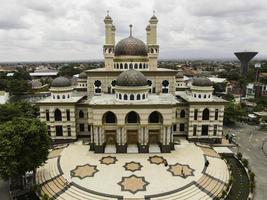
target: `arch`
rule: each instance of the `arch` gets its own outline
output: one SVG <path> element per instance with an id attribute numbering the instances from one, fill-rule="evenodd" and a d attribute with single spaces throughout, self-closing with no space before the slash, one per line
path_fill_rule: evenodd
<path id="1" fill-rule="evenodd" d="M 63 95 L 62 98 L 65 99 L 65 95 Z"/>
<path id="2" fill-rule="evenodd" d="M 123 65 L 124 64 L 120 63 L 120 69 L 123 69 Z"/>
<path id="3" fill-rule="evenodd" d="M 134 69 L 138 69 L 138 64 L 136 62 L 134 65 Z"/>
<path id="4" fill-rule="evenodd" d="M 209 120 L 209 113 L 210 113 L 208 108 L 205 108 L 202 113 L 202 120 Z"/>
<path id="5" fill-rule="evenodd" d="M 124 65 L 125 70 L 126 69 L 128 69 L 128 64 L 126 62 Z"/>
<path id="6" fill-rule="evenodd" d="M 130 100 L 134 100 L 134 95 L 132 93 L 130 96 Z"/>
<path id="7" fill-rule="evenodd" d="M 163 118 L 161 113 L 157 111 L 152 112 L 149 116 L 148 121 L 150 123 L 163 123 Z"/>
<path id="8" fill-rule="evenodd" d="M 143 67 L 145 70 L 146 66 L 145 68 L 145 63 L 143 63 Z"/>
<path id="9" fill-rule="evenodd" d="M 201 98 L 201 95 L 199 93 L 198 98 Z"/>
<path id="10" fill-rule="evenodd" d="M 84 118 L 84 113 L 81 109 L 79 112 L 79 118 Z"/>
<path id="11" fill-rule="evenodd" d="M 140 69 L 142 69 L 142 63 L 140 63 L 139 66 Z"/>
<path id="12" fill-rule="evenodd" d="M 58 109 L 57 108 L 54 112 L 54 115 L 55 121 L 62 121 L 62 114 L 60 110 Z"/>
<path id="13" fill-rule="evenodd" d="M 127 94 L 124 94 L 124 100 L 128 100 L 128 98 Z"/>
<path id="14" fill-rule="evenodd" d="M 60 99 L 60 95 L 57 95 L 57 99 Z"/>
<path id="15" fill-rule="evenodd" d="M 113 112 L 109 111 L 105 113 L 104 113 L 102 118 L 102 122 L 104 123 L 108 123 L 106 124 L 111 123 L 113 123 L 111 124 L 117 123 L 117 118 L 115 114 Z"/>
<path id="16" fill-rule="evenodd" d="M 119 95 L 119 99 L 122 99 L 122 95 L 120 93 Z"/>
<path id="17" fill-rule="evenodd" d="M 140 123 L 140 118 L 138 114 L 139 113 L 137 113 L 133 111 L 132 111 L 128 113 L 125 118 L 126 123 Z"/>
<path id="18" fill-rule="evenodd" d="M 139 94 L 137 94 L 137 98 L 136 96 L 137 100 L 139 100 L 141 99 L 141 95 Z"/>
<path id="19" fill-rule="evenodd" d="M 131 62 L 129 65 L 129 69 L 133 69 L 133 64 Z"/>
<path id="20" fill-rule="evenodd" d="M 183 110 L 181 110 L 180 114 L 180 118 L 185 118 L 185 111 Z"/>
<path id="21" fill-rule="evenodd" d="M 142 99 L 145 99 L 145 94 L 143 94 L 142 97 Z"/>

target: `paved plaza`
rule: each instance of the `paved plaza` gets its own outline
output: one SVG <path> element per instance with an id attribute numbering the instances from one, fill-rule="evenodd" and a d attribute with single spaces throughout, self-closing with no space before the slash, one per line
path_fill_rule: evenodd
<path id="1" fill-rule="evenodd" d="M 215 151 L 208 146 L 197 145 L 183 140 L 181 144 L 175 146 L 175 151 L 167 154 L 98 154 L 88 151 L 88 146 L 78 142 L 59 149 L 54 150 L 50 153 L 49 158 L 46 164 L 38 169 L 36 177 L 37 183 L 40 184 L 42 192 L 55 199 L 212 199 L 219 196 L 225 188 L 229 178 L 229 172 L 226 164 Z M 204 166 L 207 159 L 209 163 L 208 167 Z"/>

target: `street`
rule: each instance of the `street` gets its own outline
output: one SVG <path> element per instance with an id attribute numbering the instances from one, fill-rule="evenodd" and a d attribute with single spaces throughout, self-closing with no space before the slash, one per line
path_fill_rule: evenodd
<path id="1" fill-rule="evenodd" d="M 261 131 L 255 126 L 244 124 L 239 123 L 235 128 L 224 127 L 225 136 L 228 133 L 235 133 L 237 138 L 237 141 L 240 146 L 239 151 L 242 153 L 244 157 L 248 158 L 252 171 L 256 174 L 256 191 L 255 200 L 266 200 L 267 194 L 267 154 L 264 154 L 263 149 L 262 151 L 263 141 L 266 137 L 267 139 L 267 131 Z M 234 150 L 237 151 L 237 148 Z"/>

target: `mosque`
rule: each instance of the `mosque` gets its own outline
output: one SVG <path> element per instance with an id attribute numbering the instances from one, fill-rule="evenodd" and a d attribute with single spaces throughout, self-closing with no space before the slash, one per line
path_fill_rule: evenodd
<path id="1" fill-rule="evenodd" d="M 48 133 L 54 141 L 60 141 L 75 140 L 80 137 L 87 138 L 90 142 L 90 150 L 96 153 L 104 153 L 111 149 L 116 153 L 128 153 L 133 152 L 148 153 L 157 148 L 164 153 L 171 152 L 174 148 L 174 136 L 184 136 L 190 141 L 202 141 L 214 143 L 220 143 L 222 138 L 224 107 L 226 101 L 213 95 L 213 87 L 211 81 L 204 77 L 195 77 L 189 83 L 185 82 L 183 74 L 174 70 L 158 68 L 159 46 L 157 42 L 157 26 L 158 20 L 155 14 L 150 18 L 146 31 L 147 39 L 146 43 L 134 37 L 132 33 L 132 28 L 130 24 L 130 36 L 115 43 L 115 37 L 116 29 L 111 18 L 108 13 L 104 20 L 105 26 L 105 42 L 103 46 L 103 51 L 105 62 L 105 67 L 86 71 L 79 75 L 78 84 L 73 86 L 70 80 L 64 77 L 59 77 L 53 80 L 50 88 L 51 96 L 39 101 L 40 113 L 40 119 L 47 124 Z"/>

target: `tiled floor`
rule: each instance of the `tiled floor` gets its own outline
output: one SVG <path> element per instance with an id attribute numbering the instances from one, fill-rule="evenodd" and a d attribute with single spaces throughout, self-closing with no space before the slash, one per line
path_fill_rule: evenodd
<path id="1" fill-rule="evenodd" d="M 83 196 L 97 195 L 100 200 L 102 196 L 108 199 L 117 199 L 122 197 L 126 199 L 136 198 L 165 199 L 184 199 L 181 197 L 192 199 L 198 199 L 201 195 L 206 199 L 211 199 L 216 195 L 221 193 L 229 177 L 228 169 L 224 161 L 211 149 L 200 147 L 186 141 L 174 147 L 176 150 L 171 153 L 163 154 L 98 154 L 88 151 L 88 146 L 77 142 L 68 146 L 60 151 L 51 152 L 51 156 L 46 165 L 38 169 L 38 173 L 37 182 L 46 187 L 46 192 L 50 188 L 52 193 L 48 195 L 58 199 L 71 199 L 71 192 L 77 194 L 78 189 Z M 64 177 L 67 183 L 62 183 L 62 185 L 53 189 L 53 180 L 60 176 Z M 209 160 L 210 166 L 205 167 L 206 160 Z M 191 188 L 195 188 L 190 192 L 186 192 Z M 78 199 L 83 199 L 82 196 Z"/>

